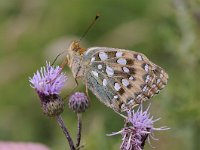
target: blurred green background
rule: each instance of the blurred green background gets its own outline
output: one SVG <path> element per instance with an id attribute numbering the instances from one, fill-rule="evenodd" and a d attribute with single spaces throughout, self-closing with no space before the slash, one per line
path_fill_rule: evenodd
<path id="1" fill-rule="evenodd" d="M 101 0 L 97 1 L 91 0 L 62 0 L 58 1 L 52 0 L 0 0 L 0 141 L 25 141 L 40 142 L 46 144 L 53 150 L 60 150 L 69 149 L 63 134 L 53 118 L 48 118 L 42 114 L 38 97 L 34 91 L 29 85 L 28 78 L 48 60 L 52 62 L 57 54 L 67 48 L 70 41 L 79 39 L 97 13 L 101 13 L 101 17 L 83 40 L 81 44 L 87 47 L 98 46 L 103 46 L 129 49 L 144 53 L 147 56 L 157 64 L 163 67 L 169 74 L 169 82 L 165 89 L 158 95 L 153 98 L 150 112 L 157 118 L 159 117 L 163 118 L 154 126 L 160 126 L 167 125 L 171 130 L 156 133 L 156 137 L 161 140 L 151 142 L 153 146 L 160 150 L 167 150 L 200 149 L 200 90 L 199 86 L 200 62 L 200 0 Z M 90 109 L 83 114 L 84 123 L 82 143 L 86 145 L 85 149 L 92 150 L 113 150 L 118 149 L 121 142 L 121 136 L 107 137 L 105 134 L 120 130 L 123 126 L 123 119 L 106 107 L 93 97 L 91 92 L 90 94 L 92 98 Z M 74 138 L 76 134 L 76 115 L 66 107 L 63 116 L 70 131 Z M 66 69 L 69 78 L 68 85 L 72 85 L 74 82 L 71 76 L 69 69 Z M 65 95 L 70 92 L 71 86 L 67 86 L 62 94 Z M 57 62 L 58 65 L 64 59 L 61 56 Z M 78 90 L 84 90 L 82 84 Z M 145 149 L 151 149 L 147 143 Z"/>

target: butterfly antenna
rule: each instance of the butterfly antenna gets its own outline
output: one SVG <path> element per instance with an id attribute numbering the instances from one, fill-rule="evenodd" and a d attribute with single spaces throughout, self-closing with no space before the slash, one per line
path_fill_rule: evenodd
<path id="1" fill-rule="evenodd" d="M 64 51 L 58 54 L 51 65 L 51 66 L 54 65 L 54 64 L 57 60 L 59 56 L 60 56 L 66 52 L 66 50 L 64 50 Z"/>
<path id="2" fill-rule="evenodd" d="M 89 31 L 93 26 L 97 20 L 100 16 L 100 14 L 96 14 L 95 18 L 94 19 L 88 27 L 86 31 L 84 32 L 79 41 L 79 42 L 86 36 Z M 64 52 L 59 53 L 56 57 L 51 65 L 55 65 L 54 64 L 57 60 L 59 56 L 66 52 L 67 51 L 62 51 Z"/>
<path id="3" fill-rule="evenodd" d="M 95 18 L 94 19 L 88 27 L 86 31 L 84 32 L 79 41 L 79 42 L 86 36 L 89 31 L 93 26 L 100 16 L 100 14 L 96 14 Z"/>

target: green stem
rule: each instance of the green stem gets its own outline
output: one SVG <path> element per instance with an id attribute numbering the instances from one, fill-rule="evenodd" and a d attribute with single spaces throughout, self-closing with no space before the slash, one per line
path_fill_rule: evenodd
<path id="1" fill-rule="evenodd" d="M 71 150 L 75 150 L 75 147 L 73 141 L 67 128 L 66 127 L 62 118 L 59 114 L 58 116 L 56 116 L 57 123 L 58 123 L 62 130 L 67 139 Z"/>
<path id="2" fill-rule="evenodd" d="M 82 119 L 81 121 L 82 114 L 79 114 L 78 112 L 77 117 L 78 123 L 78 127 L 77 140 L 76 147 L 78 148 L 80 145 L 81 137 L 82 123 Z"/>

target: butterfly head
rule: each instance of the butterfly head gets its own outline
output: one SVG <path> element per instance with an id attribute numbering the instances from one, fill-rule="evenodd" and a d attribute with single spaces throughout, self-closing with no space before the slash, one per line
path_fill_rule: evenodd
<path id="1" fill-rule="evenodd" d="M 71 67 L 71 64 L 74 58 L 81 57 L 85 51 L 86 49 L 85 48 L 81 48 L 79 42 L 80 41 L 73 41 L 70 45 L 68 49 L 67 50 L 67 54 L 66 59 L 69 66 Z"/>
<path id="2" fill-rule="evenodd" d="M 79 41 L 74 41 L 70 44 L 69 49 L 69 54 L 70 52 L 77 55 L 82 55 L 85 51 L 87 49 L 80 47 Z"/>

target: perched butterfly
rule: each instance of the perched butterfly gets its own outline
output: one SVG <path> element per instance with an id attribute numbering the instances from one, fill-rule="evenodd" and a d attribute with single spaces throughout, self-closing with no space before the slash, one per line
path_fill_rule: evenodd
<path id="1" fill-rule="evenodd" d="M 160 90 L 167 84 L 168 74 L 160 67 L 151 62 L 145 55 L 138 52 L 115 48 L 101 47 L 94 47 L 86 49 L 80 47 L 79 42 L 75 41 L 69 46 L 68 53 L 66 59 L 67 63 L 71 70 L 75 79 L 80 78 L 85 82 L 86 88 L 90 89 L 97 98 L 107 106 L 113 109 L 118 112 L 124 111 L 128 109 L 131 109 L 135 106 L 150 98 L 155 94 L 159 93 Z"/>

